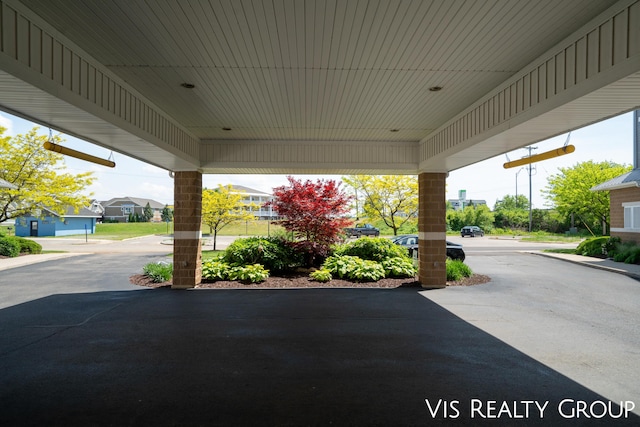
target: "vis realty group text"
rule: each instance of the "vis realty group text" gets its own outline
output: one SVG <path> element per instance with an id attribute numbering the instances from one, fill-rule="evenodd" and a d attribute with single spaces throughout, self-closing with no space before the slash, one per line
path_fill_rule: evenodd
<path id="1" fill-rule="evenodd" d="M 544 419 L 546 415 L 550 415 L 550 411 L 556 411 L 559 416 L 566 419 L 594 419 L 609 418 L 614 419 L 627 418 L 636 405 L 633 401 L 626 401 L 614 402 L 606 400 L 595 400 L 590 402 L 568 398 L 562 400 L 555 404 L 548 400 L 541 401 L 537 400 L 516 400 L 510 401 L 471 399 L 466 404 L 458 400 L 432 399 L 426 398 L 425 402 L 430 416 L 434 419 L 455 419 L 467 416 L 476 419 Z"/>

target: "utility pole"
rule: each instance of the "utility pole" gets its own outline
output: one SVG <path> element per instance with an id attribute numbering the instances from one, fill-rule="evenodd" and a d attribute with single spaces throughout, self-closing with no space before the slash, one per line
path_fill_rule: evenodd
<path id="1" fill-rule="evenodd" d="M 529 227 L 528 231 L 531 232 L 532 230 L 532 173 L 533 165 L 529 164 L 528 168 L 529 174 Z M 532 155 L 532 150 L 537 149 L 537 147 L 529 146 L 523 148 L 529 150 L 529 157 L 533 156 Z"/>
<path id="2" fill-rule="evenodd" d="M 521 168 L 517 171 L 516 175 L 516 179 L 515 194 L 515 207 L 517 210 L 518 206 L 518 177 L 519 173 L 525 168 Z"/>

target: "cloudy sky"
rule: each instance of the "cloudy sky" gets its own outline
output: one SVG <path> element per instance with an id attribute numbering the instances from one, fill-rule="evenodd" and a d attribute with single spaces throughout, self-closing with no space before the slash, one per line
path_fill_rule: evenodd
<path id="1" fill-rule="evenodd" d="M 569 143 L 577 147 L 574 153 L 535 164 L 532 169 L 532 197 L 534 208 L 548 207 L 541 191 L 546 185 L 549 176 L 558 173 L 559 167 L 570 167 L 580 162 L 591 160 L 598 162 L 606 160 L 624 164 L 633 164 L 633 113 L 629 113 L 571 132 Z M 166 204 L 173 204 L 173 182 L 167 171 L 117 153 L 113 153 L 116 168 L 109 168 L 68 157 L 64 159 L 68 170 L 73 173 L 94 171 L 97 181 L 89 189 L 94 199 L 105 200 L 115 197 L 129 196 L 153 199 Z M 527 168 L 503 169 L 503 163 L 523 157 L 529 154 L 527 150 L 521 149 L 451 172 L 447 181 L 447 199 L 457 199 L 459 190 L 466 190 L 467 199 L 483 199 L 492 209 L 497 199 L 516 193 L 516 178 L 518 194 L 529 195 L 529 177 Z M 286 183 L 286 175 L 203 175 L 204 187 L 213 188 L 220 184 L 240 185 L 270 193 L 272 188 Z M 5 135 L 23 134 L 38 125 L 0 111 L 0 126 L 7 128 Z M 70 136 L 62 135 L 65 146 L 103 158 L 107 158 L 112 154 L 106 149 Z M 567 139 L 566 134 L 536 144 L 535 154 L 562 147 Z M 294 175 L 299 179 L 340 179 L 340 175 Z M 50 130 L 40 127 L 40 133 L 47 136 Z"/>

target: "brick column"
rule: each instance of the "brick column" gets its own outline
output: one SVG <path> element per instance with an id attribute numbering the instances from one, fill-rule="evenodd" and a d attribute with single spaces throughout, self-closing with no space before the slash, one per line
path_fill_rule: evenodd
<path id="1" fill-rule="evenodd" d="M 192 288 L 201 282 L 201 216 L 202 194 L 202 174 L 197 171 L 188 171 L 184 172 L 176 172 L 174 176 L 174 241 L 173 264 L 173 276 L 172 289 L 178 289 Z"/>
<path id="2" fill-rule="evenodd" d="M 419 269 L 418 276 L 423 288 L 441 288 L 446 286 L 446 173 L 423 173 L 418 176 L 419 188 L 419 218 L 418 222 L 419 248 Z"/>

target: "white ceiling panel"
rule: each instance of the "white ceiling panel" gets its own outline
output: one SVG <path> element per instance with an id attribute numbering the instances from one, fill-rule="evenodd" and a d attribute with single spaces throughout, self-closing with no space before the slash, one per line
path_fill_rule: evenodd
<path id="1" fill-rule="evenodd" d="M 386 141 L 390 144 L 409 141 L 420 142 L 616 2 L 609 0 L 185 0 L 113 0 L 91 1 L 63 0 L 5 0 L 22 4 L 127 84 L 194 137 L 206 140 Z M 194 89 L 184 89 L 182 82 L 195 85 Z M 437 92 L 428 90 L 435 85 L 443 89 Z"/>

